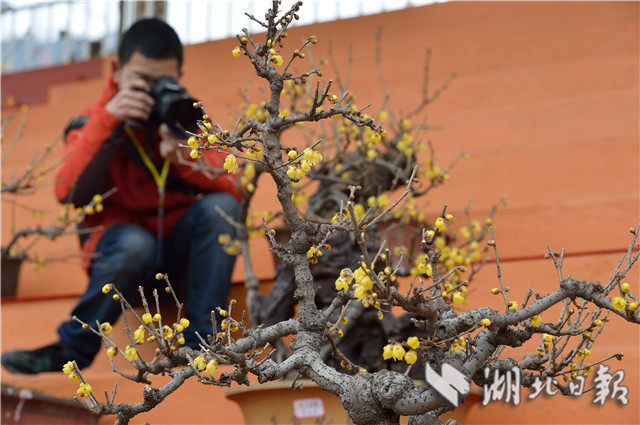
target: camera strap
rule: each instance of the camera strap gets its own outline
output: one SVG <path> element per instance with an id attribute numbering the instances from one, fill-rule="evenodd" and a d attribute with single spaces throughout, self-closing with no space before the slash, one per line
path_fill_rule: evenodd
<path id="1" fill-rule="evenodd" d="M 128 124 L 124 124 L 124 129 L 127 134 L 134 145 L 144 164 L 151 174 L 156 184 L 158 192 L 158 221 L 157 230 L 158 252 L 158 259 L 160 259 L 162 254 L 162 241 L 164 237 L 163 232 L 164 209 L 165 195 L 165 190 L 170 163 L 169 159 L 165 159 L 160 173 L 149 156 L 145 151 L 132 129 Z"/>

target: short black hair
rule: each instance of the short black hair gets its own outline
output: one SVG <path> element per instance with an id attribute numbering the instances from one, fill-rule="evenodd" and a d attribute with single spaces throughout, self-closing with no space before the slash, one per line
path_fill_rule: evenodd
<path id="1" fill-rule="evenodd" d="M 147 57 L 156 59 L 173 58 L 177 59 L 179 67 L 182 68 L 183 58 L 183 46 L 177 34 L 173 28 L 165 22 L 156 18 L 147 18 L 135 22 L 123 35 L 118 50 L 118 59 L 121 65 L 127 64 L 134 52 L 138 52 Z"/>

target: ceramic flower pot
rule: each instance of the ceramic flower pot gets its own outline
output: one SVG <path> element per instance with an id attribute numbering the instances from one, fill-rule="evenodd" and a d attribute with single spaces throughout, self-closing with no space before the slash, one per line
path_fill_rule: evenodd
<path id="1" fill-rule="evenodd" d="M 0 266 L 1 270 L 1 286 L 0 293 L 2 297 L 8 297 L 15 296 L 17 292 L 18 283 L 20 268 L 23 262 L 23 258 L 2 258 Z"/>
<path id="2" fill-rule="evenodd" d="M 71 399 L 55 397 L 24 389 L 19 389 L 3 385 L 1 394 L 2 414 L 2 424 L 80 424 L 93 425 L 97 424 L 100 416 L 92 413 Z"/>
<path id="3" fill-rule="evenodd" d="M 338 425 L 352 425 L 353 423 L 337 396 L 323 390 L 310 380 L 299 380 L 302 384 L 302 390 L 292 390 L 290 381 L 280 381 L 230 388 L 225 396 L 240 405 L 246 425 L 256 425 L 268 423 L 275 424 L 315 424 L 322 423 Z M 455 419 L 460 424 L 464 424 L 470 408 L 481 401 L 481 391 L 473 386 L 471 392 L 464 403 L 456 409 L 441 416 L 440 419 L 444 422 L 448 419 Z M 408 417 L 401 417 L 401 424 L 408 424 Z"/>
<path id="4" fill-rule="evenodd" d="M 291 381 L 279 381 L 232 388 L 225 395 L 240 406 L 246 424 L 263 424 L 267 423 L 284 424 L 318 424 L 320 419 L 322 423 L 341 424 L 352 424 L 338 397 L 321 389 L 314 382 L 307 380 L 302 380 L 302 390 L 291 390 Z"/>

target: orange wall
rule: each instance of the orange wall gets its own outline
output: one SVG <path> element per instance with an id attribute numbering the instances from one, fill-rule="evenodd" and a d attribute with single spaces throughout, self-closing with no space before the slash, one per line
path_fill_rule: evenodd
<path id="1" fill-rule="evenodd" d="M 383 25 L 382 53 L 384 69 L 393 107 L 407 111 L 420 101 L 424 49 L 428 44 L 433 50 L 430 78 L 433 90 L 454 70 L 458 77 L 429 111 L 429 123 L 445 126 L 429 134 L 439 158 L 446 164 L 461 151 L 469 152 L 471 160 L 460 163 L 451 174 L 451 182 L 430 197 L 424 211 L 434 217 L 446 202 L 453 213 L 461 214 L 471 198 L 473 215 L 483 217 L 497 200 L 506 195 L 507 203 L 496 215 L 496 232 L 504 277 L 512 289 L 512 298 L 521 298 L 530 286 L 545 294 L 558 285 L 554 265 L 541 259 L 548 243 L 555 250 L 567 248 L 566 275 L 605 283 L 630 240 L 627 228 L 636 225 L 639 216 L 638 199 L 638 88 L 638 2 L 525 2 L 454 2 L 289 30 L 289 42 L 314 34 L 320 39 L 313 51 L 314 58 L 325 57 L 330 39 L 338 62 L 347 58 L 347 42 L 352 43 L 354 60 L 349 88 L 357 93 L 359 104 L 371 103 L 376 113 L 383 99 L 373 60 L 373 34 L 378 26 Z M 516 409 L 495 405 L 475 411 L 472 423 L 610 423 L 614 411 L 617 423 L 639 423 L 640 405 L 638 329 L 626 325 L 623 332 L 612 332 L 612 325 L 595 347 L 594 357 L 624 350 L 626 360 L 611 367 L 625 369 L 631 404 L 619 410 L 612 401 L 604 408 L 594 406 L 589 395 L 574 401 L 560 398 L 526 400 Z M 211 115 L 228 124 L 228 105 L 240 103 L 237 90 L 251 79 L 253 85 L 261 85 L 245 61 L 231 57 L 235 39 L 190 46 L 186 49 L 185 85 L 204 101 Z M 34 146 L 52 140 L 70 117 L 100 94 L 103 77 L 52 86 L 47 104 L 32 106 L 24 141 Z M 50 301 L 2 304 L 2 350 L 49 341 L 54 324 L 45 331 L 35 322 L 26 321 L 28 315 L 54 304 Z M 40 271 L 24 270 L 19 296 L 80 293 L 85 285 L 84 275 L 71 263 Z M 487 293 L 496 283 L 494 266 L 489 265 L 480 273 L 471 304 L 500 307 Z M 263 253 L 266 245 L 257 240 L 254 251 L 259 277 L 270 278 L 274 267 Z M 208 403 L 220 403 L 221 423 L 237 421 L 238 412 L 221 400 L 222 392 L 212 390 L 212 398 L 202 398 Z M 261 187 L 258 210 L 275 205 L 272 186 Z M 143 418 L 159 424 L 171 414 L 171 408 L 164 408 Z M 34 203 L 55 212 L 57 208 L 47 190 Z M 39 380 L 9 376 L 3 372 L 3 381 L 38 386 Z M 42 253 L 66 252 L 76 241 L 41 248 Z M 113 378 L 100 372 L 97 365 L 88 370 L 109 389 Z M 637 271 L 627 278 L 636 294 L 640 291 Z M 56 389 L 53 378 L 46 389 L 68 395 L 67 388 Z M 3 205 L 2 238 L 7 236 L 6 210 Z M 27 161 L 27 150 L 18 152 L 16 161 Z M 59 308 L 68 308 L 72 300 L 59 300 Z M 234 276 L 241 281 L 243 273 L 239 265 Z M 10 167 L 3 166 L 3 179 Z"/>

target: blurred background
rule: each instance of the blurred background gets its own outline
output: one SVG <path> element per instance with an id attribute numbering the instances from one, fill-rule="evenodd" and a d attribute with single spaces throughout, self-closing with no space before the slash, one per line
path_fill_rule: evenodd
<path id="1" fill-rule="evenodd" d="M 239 29 L 245 27 L 256 33 L 259 25 L 244 14 L 259 11 L 254 0 L 220 1 L 194 0 L 187 1 L 179 0 L 148 1 L 84 0 L 54 1 L 4 0 L 0 3 L 2 19 L 2 69 L 4 73 L 10 73 L 86 60 L 94 57 L 107 55 L 116 51 L 119 35 L 135 21 L 140 18 L 154 16 L 165 20 L 175 28 L 184 44 L 192 44 L 233 37 Z M 299 25 L 344 19 L 402 9 L 411 6 L 419 6 L 439 2 L 431 0 L 370 0 L 366 1 L 312 0 L 306 2 L 305 11 L 300 17 Z"/>

